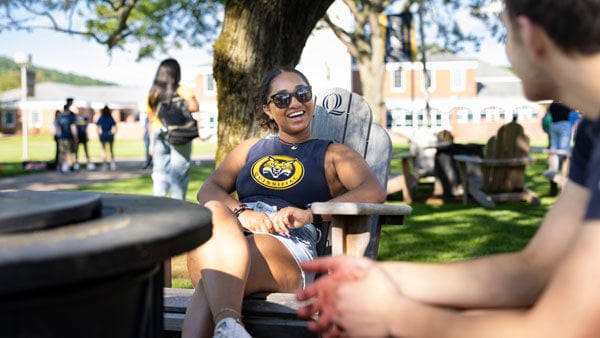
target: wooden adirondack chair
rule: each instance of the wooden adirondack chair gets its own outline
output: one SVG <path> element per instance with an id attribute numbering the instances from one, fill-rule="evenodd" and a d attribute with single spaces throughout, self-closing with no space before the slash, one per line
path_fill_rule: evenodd
<path id="1" fill-rule="evenodd" d="M 497 201 L 524 200 L 534 204 L 540 204 L 540 199 L 535 193 L 527 188 L 525 184 L 525 167 L 536 160 L 529 155 L 529 138 L 524 133 L 524 129 L 515 120 L 499 128 L 496 136 L 490 137 L 485 150 L 485 158 L 481 158 L 464 155 L 455 155 L 454 158 L 460 165 L 461 176 L 464 187 L 463 201 L 466 205 L 469 193 L 483 207 L 494 208 Z"/>
<path id="2" fill-rule="evenodd" d="M 348 145 L 363 155 L 384 188 L 386 185 L 392 146 L 390 137 L 382 127 L 372 123 L 372 112 L 363 97 L 343 89 L 336 88 L 315 92 L 317 105 L 311 129 L 315 138 L 328 139 Z M 344 254 L 377 258 L 380 233 L 382 224 L 404 224 L 404 216 L 411 214 L 411 207 L 404 205 L 395 205 L 360 203 L 312 203 L 311 210 L 316 214 L 330 214 L 333 218 L 330 224 L 325 223 L 321 230 L 324 235 L 318 247 L 319 255 L 336 254 Z M 243 306 L 243 321 L 248 331 L 255 337 L 317 337 L 306 329 L 307 322 L 296 318 L 296 312 L 298 305 L 293 294 L 279 293 L 262 293 L 245 298 Z M 165 288 L 164 322 L 166 331 L 175 332 L 180 331 L 183 317 L 193 290 Z"/>

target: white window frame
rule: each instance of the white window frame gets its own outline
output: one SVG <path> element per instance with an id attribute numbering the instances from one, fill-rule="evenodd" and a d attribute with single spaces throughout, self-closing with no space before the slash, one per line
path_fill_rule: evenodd
<path id="1" fill-rule="evenodd" d="M 451 91 L 454 92 L 464 92 L 466 89 L 466 85 L 467 81 L 466 77 L 466 70 L 461 68 L 454 68 L 450 69 L 450 75 Z"/>
<path id="2" fill-rule="evenodd" d="M 28 118 L 29 126 L 35 128 L 41 128 L 42 126 L 43 116 L 41 112 L 37 111 L 32 111 L 28 112 Z"/>
<path id="3" fill-rule="evenodd" d="M 455 110 L 456 118 L 458 123 L 463 124 L 469 122 L 469 118 L 468 120 L 469 115 L 473 115 L 473 113 L 472 109 L 463 106 L 459 106 L 455 108 Z"/>
<path id="4" fill-rule="evenodd" d="M 430 72 L 430 85 L 428 89 L 426 89 L 430 92 L 434 92 L 436 89 L 436 77 L 437 70 L 433 69 L 427 69 L 428 72 Z M 421 90 L 425 92 L 425 86 L 426 80 L 425 71 L 421 69 Z"/>
<path id="5" fill-rule="evenodd" d="M 391 83 L 391 88 L 392 92 L 405 92 L 406 90 L 407 72 L 403 69 L 398 69 L 393 71 L 392 70 Z M 400 87 L 396 86 L 396 74 L 399 73 L 401 83 Z"/>
<path id="6" fill-rule="evenodd" d="M 213 74 L 206 74 L 204 84 L 205 82 L 205 92 L 207 96 L 216 96 L 216 81 L 212 75 Z M 213 88 L 211 90 L 210 87 L 211 82 L 213 84 Z"/>

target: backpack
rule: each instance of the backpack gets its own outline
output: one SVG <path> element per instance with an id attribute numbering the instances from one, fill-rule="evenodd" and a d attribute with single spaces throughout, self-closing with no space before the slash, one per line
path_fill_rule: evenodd
<path id="1" fill-rule="evenodd" d="M 552 123 L 552 114 L 551 116 L 550 112 L 547 112 L 543 118 L 542 121 L 542 128 L 544 132 L 549 133 L 550 131 L 550 126 Z"/>
<path id="2" fill-rule="evenodd" d="M 168 101 L 163 101 L 158 104 L 157 115 L 166 130 L 166 140 L 173 145 L 180 145 L 190 142 L 199 135 L 197 123 L 191 114 L 187 106 L 186 100 L 180 97 L 175 97 Z"/>

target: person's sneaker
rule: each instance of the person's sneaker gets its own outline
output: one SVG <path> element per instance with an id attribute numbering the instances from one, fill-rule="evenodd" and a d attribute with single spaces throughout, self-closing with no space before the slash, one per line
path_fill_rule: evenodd
<path id="1" fill-rule="evenodd" d="M 107 171 L 108 168 L 106 164 L 103 164 L 101 167 L 101 171 Z"/>
<path id="2" fill-rule="evenodd" d="M 63 164 L 62 162 L 61 171 L 64 172 L 68 172 L 70 171 L 70 167 L 68 163 L 64 162 Z"/>
<path id="3" fill-rule="evenodd" d="M 110 169 L 111 171 L 115 171 L 116 169 L 116 164 L 115 162 L 111 162 L 110 165 Z"/>
<path id="4" fill-rule="evenodd" d="M 213 338 L 252 338 L 252 337 L 239 322 L 234 319 L 229 317 L 221 320 L 215 327 L 215 332 Z"/>
<path id="5" fill-rule="evenodd" d="M 88 163 L 86 169 L 92 171 L 90 170 L 95 170 L 96 168 L 95 164 L 93 163 Z"/>
<path id="6" fill-rule="evenodd" d="M 75 163 L 73 167 L 73 171 L 74 170 L 76 171 L 80 169 L 80 167 L 79 163 Z"/>

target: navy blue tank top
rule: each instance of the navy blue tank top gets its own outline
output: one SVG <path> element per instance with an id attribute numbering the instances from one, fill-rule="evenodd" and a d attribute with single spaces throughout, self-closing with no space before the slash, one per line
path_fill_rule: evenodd
<path id="1" fill-rule="evenodd" d="M 294 146 L 282 143 L 278 137 L 261 139 L 249 149 L 246 165 L 242 169 L 236 180 L 236 188 L 240 201 L 245 203 L 261 201 L 268 204 L 276 206 L 280 209 L 289 206 L 305 208 L 308 203 L 326 201 L 332 198 L 330 194 L 325 174 L 324 165 L 325 152 L 331 141 L 314 139 Z"/>

